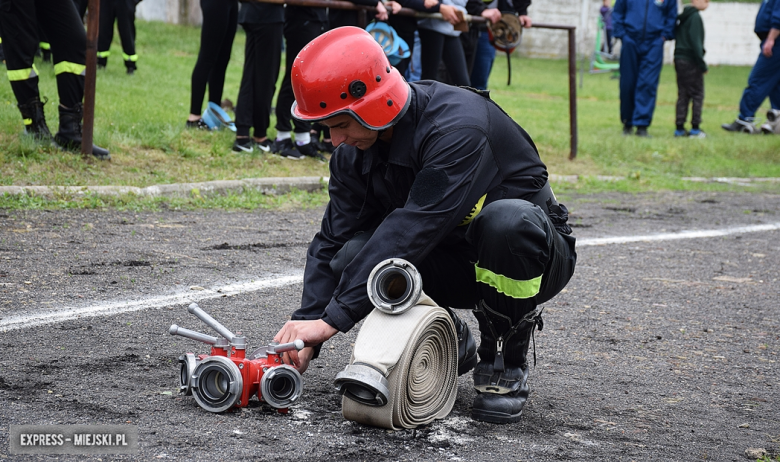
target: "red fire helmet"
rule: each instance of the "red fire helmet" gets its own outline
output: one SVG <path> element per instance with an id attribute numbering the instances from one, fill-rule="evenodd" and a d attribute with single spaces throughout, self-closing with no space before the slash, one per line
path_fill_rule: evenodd
<path id="1" fill-rule="evenodd" d="M 292 66 L 291 82 L 295 97 L 291 115 L 302 121 L 316 122 L 341 114 L 349 114 L 365 127 L 374 130 L 382 130 L 395 124 L 404 114 L 409 106 L 411 89 L 398 70 L 391 66 L 381 46 L 363 29 L 347 26 L 334 29 L 314 39 L 299 52 Z"/>

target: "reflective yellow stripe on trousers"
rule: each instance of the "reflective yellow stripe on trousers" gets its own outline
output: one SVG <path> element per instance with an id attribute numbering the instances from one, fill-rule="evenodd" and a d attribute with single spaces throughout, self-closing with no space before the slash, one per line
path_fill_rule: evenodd
<path id="1" fill-rule="evenodd" d="M 477 281 L 487 284 L 498 291 L 498 292 L 513 298 L 522 299 L 532 298 L 539 293 L 542 279 L 542 275 L 529 280 L 515 280 L 480 267 L 475 263 L 476 277 Z"/>
<path id="2" fill-rule="evenodd" d="M 54 66 L 55 76 L 64 73 L 70 73 L 78 75 L 85 75 L 86 66 L 82 64 L 75 63 L 63 61 L 55 64 Z"/>
<path id="3" fill-rule="evenodd" d="M 15 70 L 7 70 L 7 74 L 9 81 L 21 81 L 33 78 L 38 76 L 38 72 L 34 64 L 31 68 Z"/>

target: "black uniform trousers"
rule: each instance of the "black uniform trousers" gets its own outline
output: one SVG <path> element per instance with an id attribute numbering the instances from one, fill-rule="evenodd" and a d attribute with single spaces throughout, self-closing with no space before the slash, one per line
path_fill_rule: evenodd
<path id="1" fill-rule="evenodd" d="M 250 126 L 254 128 L 254 137 L 262 138 L 267 136 L 267 130 L 270 124 L 270 113 L 272 101 L 280 69 L 283 38 L 283 23 L 274 23 L 270 24 L 243 24 L 246 34 L 245 61 L 236 108 L 236 118 L 237 136 L 249 137 Z"/>
<path id="2" fill-rule="evenodd" d="M 423 291 L 439 305 L 452 308 L 473 309 L 481 299 L 493 310 L 506 316 L 515 324 L 539 305 L 551 299 L 564 288 L 574 273 L 576 263 L 575 238 L 557 231 L 547 214 L 538 206 L 521 199 L 503 199 L 487 204 L 469 225 L 458 227 L 421 262 L 415 264 L 422 277 Z M 368 240 L 372 232 L 360 234 L 347 243 L 334 257 L 331 266 L 337 277 Z M 520 352 L 506 351 L 507 359 L 511 361 L 513 354 L 525 354 Z"/>
<path id="3" fill-rule="evenodd" d="M 138 58 L 135 48 L 134 26 L 135 12 L 135 5 L 133 0 L 100 0 L 100 21 L 98 39 L 98 65 L 105 66 L 110 55 L 110 48 L 113 38 L 115 21 L 118 29 L 123 51 L 123 57 L 126 68 L 135 70 Z"/>
<path id="4" fill-rule="evenodd" d="M 221 105 L 226 70 L 230 59 L 233 42 L 237 28 L 238 12 L 238 2 L 234 0 L 200 0 L 203 17 L 203 23 L 201 27 L 200 47 L 198 57 L 191 78 L 191 97 L 190 114 L 201 114 L 207 84 L 209 91 L 209 101 Z"/>
<path id="5" fill-rule="evenodd" d="M 284 29 L 284 37 L 286 45 L 286 68 L 277 99 L 275 112 L 277 120 L 276 127 L 277 131 L 291 132 L 294 124 L 296 133 L 308 133 L 312 127 L 311 123 L 293 120 L 291 110 L 295 98 L 291 82 L 291 74 L 292 66 L 297 55 L 309 42 L 323 33 L 324 29 L 324 23 L 315 20 L 294 18 L 285 20 Z"/>
<path id="6" fill-rule="evenodd" d="M 46 30 L 50 42 L 59 96 L 61 105 L 71 108 L 83 100 L 86 56 L 86 33 L 73 2 L 60 0 L 0 0 L 0 26 L 3 31 L 3 44 L 6 57 L 6 68 L 13 92 L 19 104 L 25 104 L 34 98 L 39 98 L 38 75 L 34 65 L 34 58 L 39 46 L 38 26 Z"/>

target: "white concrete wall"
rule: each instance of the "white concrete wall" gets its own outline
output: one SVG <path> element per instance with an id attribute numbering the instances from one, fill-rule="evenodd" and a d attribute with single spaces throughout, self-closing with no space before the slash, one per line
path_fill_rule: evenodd
<path id="1" fill-rule="evenodd" d="M 759 53 L 759 41 L 753 31 L 755 20 L 760 4 L 756 3 L 710 3 L 708 9 L 701 13 L 705 29 L 705 60 L 712 65 L 753 65 Z M 602 2 L 598 0 L 535 0 L 529 9 L 529 14 L 535 23 L 574 25 L 578 27 L 578 54 L 591 54 L 594 48 L 597 19 Z M 517 52 L 530 57 L 550 57 L 563 58 L 567 56 L 567 36 L 565 31 L 558 31 L 532 28 L 524 31 L 522 42 Z M 670 63 L 673 58 L 674 42 L 668 42 L 665 47 L 665 62 Z"/>
<path id="2" fill-rule="evenodd" d="M 136 18 L 151 21 L 160 21 L 175 24 L 181 24 L 200 25 L 202 22 L 202 14 L 198 0 L 143 0 L 138 5 L 136 11 Z"/>
<path id="3" fill-rule="evenodd" d="M 758 57 L 760 41 L 753 31 L 755 24 L 755 20 L 760 4 L 731 3 L 710 3 L 709 7 L 701 13 L 705 28 L 705 61 L 709 64 L 740 65 L 753 65 Z"/>
<path id="4" fill-rule="evenodd" d="M 705 28 L 706 61 L 712 65 L 753 65 L 759 53 L 759 41 L 753 32 L 756 14 L 760 5 L 756 3 L 710 3 L 709 8 L 701 13 Z M 529 14 L 535 23 L 577 26 L 577 50 L 579 56 L 590 55 L 594 47 L 597 19 L 602 2 L 598 0 L 535 0 L 529 9 Z M 144 0 L 137 6 L 137 18 L 179 24 L 201 25 L 202 16 L 198 0 Z M 567 31 L 563 30 L 554 30 L 533 28 L 524 30 L 521 44 L 515 52 L 528 57 L 565 58 L 568 53 Z M 669 41 L 665 46 L 665 62 L 672 62 L 674 43 Z"/>

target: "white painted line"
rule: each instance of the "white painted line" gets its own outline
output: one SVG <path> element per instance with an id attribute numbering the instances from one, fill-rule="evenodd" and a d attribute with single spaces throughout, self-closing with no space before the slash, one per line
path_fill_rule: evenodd
<path id="1" fill-rule="evenodd" d="M 84 307 L 67 307 L 55 310 L 8 317 L 0 320 L 0 332 L 15 330 L 87 317 L 112 315 L 179 304 L 183 305 L 204 300 L 286 286 L 302 282 L 303 272 L 299 270 L 275 277 L 243 282 L 197 291 L 190 290 L 170 295 L 153 297 L 134 301 L 120 301 Z M 744 226 L 710 230 L 686 230 L 675 233 L 666 233 L 637 236 L 625 236 L 598 238 L 581 238 L 577 240 L 577 247 L 632 243 L 715 237 L 737 234 L 780 230 L 780 222 L 761 225 Z"/>
<path id="2" fill-rule="evenodd" d="M 0 319 L 0 331 L 5 332 L 11 330 L 20 329 L 88 317 L 113 315 L 180 304 L 185 305 L 195 302 L 244 293 L 286 286 L 303 282 L 303 271 L 294 271 L 275 277 L 236 283 L 214 288 L 197 291 L 189 290 L 169 295 L 153 297 L 132 301 L 117 301 L 104 304 L 82 307 L 66 307 L 51 311 L 33 313 L 8 317 Z"/>
<path id="3" fill-rule="evenodd" d="M 649 235 L 608 237 L 602 238 L 587 238 L 577 239 L 576 247 L 627 243 L 638 242 L 647 242 L 673 240 L 716 237 L 737 234 L 767 231 L 780 230 L 780 223 L 771 223 L 769 224 L 733 227 L 721 229 L 705 230 L 686 230 L 675 233 L 664 233 Z"/>

